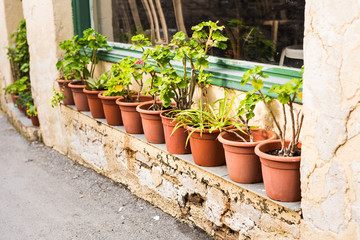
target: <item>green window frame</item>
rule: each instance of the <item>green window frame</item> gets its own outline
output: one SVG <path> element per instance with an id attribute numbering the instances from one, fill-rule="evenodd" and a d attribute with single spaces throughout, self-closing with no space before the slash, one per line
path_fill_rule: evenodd
<path id="1" fill-rule="evenodd" d="M 241 86 L 240 82 L 244 72 L 256 66 L 264 66 L 263 71 L 270 77 L 264 81 L 264 93 L 272 97 L 276 97 L 276 94 L 267 94 L 270 87 L 275 84 L 282 84 L 293 78 L 300 78 L 301 74 L 299 73 L 300 69 L 291 68 L 245 61 L 227 59 L 210 56 L 209 59 L 209 68 L 206 72 L 213 74 L 211 78 L 211 84 L 222 87 L 243 91 L 248 91 L 252 89 L 251 84 Z M 84 30 L 91 27 L 91 23 L 90 4 L 89 0 L 72 0 L 73 15 L 74 33 L 76 35 L 82 36 L 83 29 Z M 98 56 L 101 60 L 115 63 L 124 58 L 129 56 L 139 58 L 141 57 L 141 52 L 130 48 L 131 45 L 122 43 L 109 42 L 109 45 L 114 48 L 110 51 L 99 50 Z M 177 70 L 182 72 L 182 68 L 181 63 L 174 63 L 173 66 L 177 68 Z M 302 103 L 299 99 L 297 102 Z"/>

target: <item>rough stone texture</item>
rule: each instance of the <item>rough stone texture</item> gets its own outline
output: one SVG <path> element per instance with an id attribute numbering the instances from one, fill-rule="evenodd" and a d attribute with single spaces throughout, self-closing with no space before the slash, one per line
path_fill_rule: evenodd
<path id="1" fill-rule="evenodd" d="M 37 127 L 33 126 L 31 120 L 29 119 L 15 107 L 12 103 L 8 103 L 8 104 L 1 106 L 0 107 L 5 113 L 6 111 L 7 117 L 8 119 L 17 131 L 22 135 L 29 141 L 41 141 L 42 137 L 41 138 L 41 133 L 39 127 Z"/>
<path id="2" fill-rule="evenodd" d="M 23 1 L 23 8 L 24 14 L 27 24 L 27 34 L 30 56 L 30 75 L 32 86 L 32 91 L 35 105 L 37 106 L 40 124 L 43 135 L 43 140 L 46 145 L 51 146 L 59 151 L 64 153 L 66 149 L 63 143 L 67 138 L 62 128 L 60 108 L 51 108 L 50 104 L 53 94 L 53 87 L 58 88 L 55 83 L 58 76 L 58 72 L 55 65 L 61 55 L 58 43 L 65 39 L 69 39 L 73 36 L 72 17 L 71 0 L 59 1 L 51 0 L 38 1 L 34 0 Z"/>
<path id="3" fill-rule="evenodd" d="M 0 3 L 0 67 L 1 65 L 0 74 L 0 101 L 3 105 L 11 99 L 6 97 L 3 93 L 6 86 L 12 83 L 14 79 L 13 79 L 11 71 L 11 66 L 9 61 L 7 57 L 7 46 L 13 44 L 13 40 L 9 36 L 17 29 L 19 22 L 23 17 L 22 4 L 20 0 L 1 0 Z"/>
<path id="4" fill-rule="evenodd" d="M 358 174 L 360 157 L 357 150 L 360 143 L 359 111 L 360 89 L 359 61 L 360 47 L 360 2 L 353 0 L 348 1 L 344 4 L 338 1 L 324 1 L 312 0 L 306 2 L 306 11 L 304 53 L 305 61 L 304 88 L 304 101 L 305 120 L 303 130 L 303 146 L 301 170 L 303 225 L 301 232 L 301 239 L 353 239 L 358 238 L 359 227 L 358 214 L 360 193 Z"/>
<path id="5" fill-rule="evenodd" d="M 94 169 L 104 175 L 124 184 L 136 195 L 148 201 L 168 213 L 198 226 L 218 239 L 250 239 L 256 236 L 290 236 L 294 239 L 299 238 L 300 213 L 292 211 L 262 197 L 250 192 L 227 180 L 216 176 L 197 166 L 176 157 L 142 140 L 127 134 L 115 128 L 102 123 L 69 107 L 62 105 L 61 109 L 64 119 L 64 127 L 70 140 L 67 152 L 72 159 Z M 99 154 L 98 158 L 94 159 L 95 154 Z"/>

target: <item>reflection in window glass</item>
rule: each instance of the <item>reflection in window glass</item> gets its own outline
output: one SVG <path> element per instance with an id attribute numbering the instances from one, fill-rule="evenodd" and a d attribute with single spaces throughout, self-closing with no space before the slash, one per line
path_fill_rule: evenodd
<path id="1" fill-rule="evenodd" d="M 93 0 L 94 23 L 96 30 L 108 37 L 109 41 L 127 43 L 131 43 L 131 36 L 141 33 L 145 34 L 154 44 L 168 44 L 174 34 L 178 31 L 183 31 L 190 37 L 192 33 L 191 27 L 201 22 L 210 20 L 215 21 L 219 20 L 221 25 L 225 26 L 224 34 L 229 38 L 226 50 L 213 49 L 210 54 L 220 57 L 281 65 L 299 67 L 303 64 L 302 57 L 302 49 L 304 25 L 304 10 L 305 0 L 185 0 Z"/>

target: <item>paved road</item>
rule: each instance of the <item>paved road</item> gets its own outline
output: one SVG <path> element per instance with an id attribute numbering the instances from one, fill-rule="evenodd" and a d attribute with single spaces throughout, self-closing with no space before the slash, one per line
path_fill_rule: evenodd
<path id="1" fill-rule="evenodd" d="M 129 240 L 164 239 L 168 240 L 205 239 L 211 238 L 201 230 L 192 228 L 185 223 L 179 221 L 164 213 L 159 209 L 133 195 L 125 187 L 98 174 L 92 170 L 76 164 L 66 157 L 40 143 L 28 143 L 8 122 L 5 115 L 0 112 L 0 240 L 6 240 L 19 239 L 23 240 L 30 239 L 59 239 L 63 240 L 78 239 L 120 239 Z"/>

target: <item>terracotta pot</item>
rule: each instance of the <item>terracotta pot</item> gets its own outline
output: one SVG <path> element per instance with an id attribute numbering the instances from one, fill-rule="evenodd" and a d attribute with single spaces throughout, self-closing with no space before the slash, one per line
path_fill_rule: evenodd
<path id="1" fill-rule="evenodd" d="M 58 82 L 61 92 L 65 83 L 64 93 L 65 97 L 63 100 L 62 100 L 65 105 L 74 105 L 74 101 L 72 92 L 68 85 L 71 81 L 72 80 L 66 80 L 57 79 L 56 81 Z"/>
<path id="2" fill-rule="evenodd" d="M 200 130 L 195 130 L 190 136 L 190 144 L 193 156 L 194 162 L 198 165 L 208 167 L 220 166 L 225 164 L 225 160 L 224 149 L 221 143 L 217 139 L 220 132 L 218 129 L 215 130 L 210 133 L 206 128 L 205 131 L 200 134 Z M 189 126 L 185 126 L 185 128 L 189 134 L 195 129 Z M 234 126 L 230 126 L 226 129 L 230 129 Z"/>
<path id="3" fill-rule="evenodd" d="M 11 98 L 13 103 L 16 104 L 16 100 L 20 97 L 19 96 L 14 94 L 11 94 Z"/>
<path id="4" fill-rule="evenodd" d="M 83 90 L 85 87 L 86 86 L 79 81 L 77 82 L 72 82 L 68 85 L 71 89 L 73 94 L 73 98 L 75 103 L 75 105 L 78 111 L 89 111 L 90 109 L 88 103 L 87 97 Z"/>
<path id="5" fill-rule="evenodd" d="M 26 106 L 22 107 L 21 105 L 23 104 L 20 102 L 19 103 L 18 101 L 17 106 L 20 112 L 26 115 Z"/>
<path id="6" fill-rule="evenodd" d="M 141 95 L 140 98 L 140 102 L 126 102 L 124 98 L 122 97 L 116 100 L 116 103 L 119 107 L 121 111 L 121 115 L 124 126 L 127 133 L 136 134 L 141 134 L 144 132 L 143 129 L 140 113 L 136 110 L 137 106 L 145 102 L 151 101 L 152 97 L 151 96 L 147 96 Z M 133 99 L 137 97 L 137 95 L 133 95 Z"/>
<path id="7" fill-rule="evenodd" d="M 100 98 L 103 105 L 104 114 L 107 122 L 110 125 L 116 126 L 120 126 L 123 125 L 120 109 L 116 103 L 116 100 L 121 97 L 119 96 L 103 96 L 103 94 L 105 91 L 98 93 L 99 100 Z"/>
<path id="8" fill-rule="evenodd" d="M 189 144 L 186 145 L 186 141 L 188 137 L 188 132 L 182 127 L 178 128 L 173 134 L 172 132 L 176 125 L 176 122 L 173 122 L 174 118 L 168 117 L 166 115 L 167 111 L 160 114 L 163 126 L 166 145 L 167 151 L 168 151 L 173 154 L 189 154 L 191 153 L 191 149 Z"/>
<path id="9" fill-rule="evenodd" d="M 166 111 L 167 110 L 157 111 L 146 110 L 153 104 L 151 103 L 143 103 L 139 105 L 138 105 L 136 109 L 140 114 L 142 122 L 144 132 L 146 140 L 151 143 L 155 143 L 159 144 L 161 143 L 165 143 L 165 140 L 163 126 L 161 120 L 160 114 L 164 111 Z"/>
<path id="10" fill-rule="evenodd" d="M 261 165 L 259 157 L 255 153 L 255 147 L 260 143 L 265 140 L 271 139 L 272 140 L 277 138 L 277 136 L 274 132 L 262 129 L 253 129 L 252 132 L 254 138 L 254 142 L 244 142 L 234 134 L 226 132 L 221 133 L 218 139 L 223 145 L 225 151 L 225 155 L 226 163 L 230 179 L 236 182 L 248 184 L 249 183 L 256 183 L 262 181 L 262 176 Z M 239 130 L 233 130 L 238 134 L 244 138 L 248 141 L 250 137 Z"/>
<path id="11" fill-rule="evenodd" d="M 31 121 L 34 127 L 35 126 L 39 126 L 39 121 L 37 116 L 30 116 Z"/>
<path id="12" fill-rule="evenodd" d="M 280 140 L 273 140 L 271 141 L 266 141 L 257 145 L 255 149 L 255 152 L 260 158 L 262 166 L 263 181 L 265 186 L 266 194 L 272 199 L 285 202 L 292 202 L 301 200 L 300 180 L 300 166 L 301 156 L 295 157 L 283 157 L 267 154 L 269 151 L 281 148 L 281 144 Z M 290 141 L 286 141 L 286 145 L 288 145 Z"/>
<path id="13" fill-rule="evenodd" d="M 91 113 L 94 118 L 105 118 L 103 107 L 103 105 L 101 101 L 101 99 L 99 99 L 98 94 L 102 91 L 94 91 L 88 90 L 84 88 L 83 91 L 86 95 L 87 97 L 88 103 L 90 110 Z"/>

